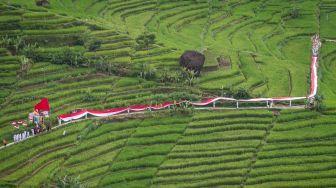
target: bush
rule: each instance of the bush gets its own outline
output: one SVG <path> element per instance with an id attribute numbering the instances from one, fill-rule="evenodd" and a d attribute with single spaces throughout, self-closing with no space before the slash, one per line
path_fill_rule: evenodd
<path id="1" fill-rule="evenodd" d="M 246 99 L 251 98 L 251 96 L 249 92 L 247 92 L 249 91 L 243 88 L 239 88 L 238 90 L 234 92 L 233 97 L 237 99 Z"/>
<path id="2" fill-rule="evenodd" d="M 154 44 L 156 40 L 155 34 L 149 33 L 145 33 L 136 38 L 136 41 L 138 45 L 137 48 L 140 49 L 144 49 L 148 50 L 150 46 L 150 45 Z"/>
<path id="3" fill-rule="evenodd" d="M 308 103 L 308 107 L 312 110 L 319 112 L 323 112 L 325 110 L 325 106 L 323 102 L 324 98 L 323 96 L 316 94 L 318 95 L 315 95 L 313 100 Z"/>
<path id="4" fill-rule="evenodd" d="M 41 57 L 38 56 L 35 52 L 36 48 L 38 47 L 36 43 L 34 44 L 29 44 L 25 46 L 22 50 L 22 54 L 28 58 L 33 59 L 31 60 L 38 62 L 36 61 L 41 61 Z"/>
<path id="5" fill-rule="evenodd" d="M 150 65 L 143 63 L 142 64 L 138 64 L 136 67 L 136 70 L 138 70 L 138 76 L 143 79 L 147 79 L 148 80 L 157 78 L 156 77 L 156 69 L 154 68 Z"/>
<path id="6" fill-rule="evenodd" d="M 12 37 L 8 37 L 7 35 L 3 37 L 2 37 L 0 41 L 0 47 L 6 48 L 14 55 L 18 54 L 20 50 L 22 50 L 23 49 L 25 45 L 25 41 L 20 36 Z"/>
<path id="7" fill-rule="evenodd" d="M 181 70 L 180 75 L 180 80 L 184 82 L 187 86 L 193 86 L 195 84 L 196 80 L 197 73 L 194 72 L 190 70 Z"/>
<path id="8" fill-rule="evenodd" d="M 161 69 L 159 73 L 159 81 L 163 83 L 179 83 L 181 78 L 180 77 L 181 73 L 177 71 L 172 71 L 165 67 Z"/>
<path id="9" fill-rule="evenodd" d="M 68 47 L 64 48 L 60 51 L 55 53 L 52 57 L 52 58 L 51 62 L 55 64 L 67 64 L 73 66 L 83 66 L 88 64 L 89 60 L 85 57 L 83 52 L 81 51 L 76 51 Z"/>

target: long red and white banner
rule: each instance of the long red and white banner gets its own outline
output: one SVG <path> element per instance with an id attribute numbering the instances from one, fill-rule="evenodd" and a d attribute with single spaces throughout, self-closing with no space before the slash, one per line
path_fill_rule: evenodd
<path id="1" fill-rule="evenodd" d="M 172 105 L 184 103 L 196 106 L 204 106 L 208 105 L 217 101 L 221 101 L 244 102 L 250 102 L 283 101 L 287 101 L 300 100 L 309 98 L 313 98 L 317 92 L 317 61 L 318 57 L 313 55 L 312 59 L 311 70 L 311 85 L 310 94 L 305 97 L 280 97 L 264 98 L 242 99 L 238 99 L 223 97 L 219 97 L 207 99 L 203 101 L 197 102 L 187 101 L 187 100 L 176 102 L 168 102 L 158 105 L 131 106 L 123 108 L 117 108 L 106 110 L 82 110 L 78 112 L 67 114 L 62 115 L 58 116 L 58 119 L 65 122 L 79 119 L 89 115 L 97 117 L 106 117 L 122 113 L 124 112 L 152 110 L 158 110 L 170 107 Z"/>

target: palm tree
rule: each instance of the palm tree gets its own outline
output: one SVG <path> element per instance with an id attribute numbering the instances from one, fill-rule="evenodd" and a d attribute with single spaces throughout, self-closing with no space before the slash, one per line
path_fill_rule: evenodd
<path id="1" fill-rule="evenodd" d="M 4 48 L 8 48 L 8 47 L 10 44 L 11 38 L 8 37 L 8 35 L 5 35 L 5 36 L 1 38 L 0 42 L 0 46 Z"/>
<path id="2" fill-rule="evenodd" d="M 182 79 L 184 79 L 184 82 L 189 86 L 193 86 L 195 81 L 195 78 L 197 73 L 193 72 L 195 71 L 187 70 L 183 70 L 181 74 Z"/>
<path id="3" fill-rule="evenodd" d="M 139 77 L 145 79 L 150 79 L 155 77 L 156 69 L 145 63 L 141 63 L 143 64 L 140 64 Z"/>
<path id="4" fill-rule="evenodd" d="M 15 38 L 8 37 L 7 34 L 4 38 L 3 36 L 0 42 L 0 46 L 5 48 L 9 49 L 12 54 L 14 55 L 18 54 L 20 50 L 24 47 L 24 43 L 25 44 L 23 39 L 19 36 L 18 36 Z"/>
<path id="5" fill-rule="evenodd" d="M 17 37 L 13 39 L 13 45 L 15 53 L 16 54 L 18 54 L 21 48 L 24 46 L 24 42 L 21 37 L 17 36 Z"/>
<path id="6" fill-rule="evenodd" d="M 22 77 L 27 74 L 29 67 L 32 62 L 30 59 L 24 56 L 20 56 L 19 61 L 21 65 L 20 67 L 19 74 Z"/>

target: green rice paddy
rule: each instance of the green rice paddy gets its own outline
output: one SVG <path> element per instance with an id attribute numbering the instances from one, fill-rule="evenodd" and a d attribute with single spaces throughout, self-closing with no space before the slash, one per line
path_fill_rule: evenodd
<path id="1" fill-rule="evenodd" d="M 281 110 L 278 116 L 268 110 L 229 110 L 207 111 L 191 110 L 186 113 L 176 113 L 172 110 L 157 112 L 148 112 L 132 118 L 90 120 L 74 123 L 0 150 L 0 187 L 43 187 L 56 177 L 69 176 L 78 177 L 83 184 L 88 187 L 334 187 L 336 175 L 335 157 L 336 115 L 336 65 L 336 2 L 332 0 L 288 0 L 284 1 L 268 0 L 180 0 L 112 0 L 108 1 L 92 0 L 50 0 L 50 6 L 46 8 L 36 6 L 35 1 L 21 0 L 0 0 L 0 39 L 19 37 L 26 44 L 35 45 L 39 47 L 21 49 L 17 44 L 18 52 L 0 42 L 0 138 L 12 141 L 13 133 L 22 132 L 25 128 L 15 129 L 9 124 L 15 120 L 25 119 L 36 103 L 42 98 L 47 97 L 52 108 L 51 118 L 55 126 L 57 116 L 79 108 L 104 109 L 133 105 L 150 104 L 183 99 L 199 101 L 203 96 L 218 95 L 229 90 L 244 88 L 254 97 L 295 96 L 307 96 L 310 88 L 311 38 L 317 32 L 322 40 L 318 71 L 319 95 L 323 97 L 323 110 L 318 112 L 305 109 L 295 110 Z M 165 76 L 176 77 L 179 57 L 186 50 L 198 50 L 206 55 L 205 68 L 192 86 L 174 82 L 165 83 L 160 81 L 141 78 L 135 70 L 140 65 L 145 65 L 156 71 L 158 78 Z M 53 55 L 66 49 L 77 53 L 90 61 L 84 66 L 73 64 L 53 64 Z M 155 34 L 156 42 L 147 49 L 138 49 L 136 38 L 146 32 Z M 229 66 L 220 66 L 217 61 L 218 56 L 229 60 Z M 23 56 L 33 59 L 32 63 L 24 64 Z M 92 47 L 94 41 L 100 45 Z"/>

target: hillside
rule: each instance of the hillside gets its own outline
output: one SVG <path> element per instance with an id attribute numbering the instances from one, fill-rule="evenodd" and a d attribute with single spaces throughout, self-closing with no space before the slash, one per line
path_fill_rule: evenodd
<path id="1" fill-rule="evenodd" d="M 218 187 L 238 187 L 243 184 L 247 187 L 325 187 L 334 186 L 335 170 L 334 166 L 335 162 L 335 115 L 323 115 L 319 113 L 302 110 L 282 111 L 280 117 L 275 117 L 271 112 L 262 110 L 258 111 L 246 110 L 244 111 L 212 111 L 196 112 L 192 115 L 175 115 L 171 113 L 149 114 L 139 117 L 135 120 L 119 121 L 111 120 L 101 121 L 98 125 L 93 121 L 87 121 L 71 125 L 14 146 L 2 150 L 0 175 L 3 182 L 16 184 L 20 187 L 36 187 L 52 178 L 54 174 L 80 175 L 80 179 L 89 187 Z M 68 130 L 66 136 L 61 135 L 64 130 Z"/>
<path id="2" fill-rule="evenodd" d="M 318 96 L 322 98 L 321 108 L 317 111 L 306 109 L 271 110 L 267 109 L 253 110 L 208 110 L 184 109 L 180 111 L 169 110 L 141 113 L 120 118 L 93 119 L 67 125 L 23 142 L 0 150 L 0 186 L 36 187 L 43 186 L 65 175 L 77 178 L 89 187 L 335 187 L 335 160 L 336 92 L 335 67 L 336 55 L 336 3 L 331 0 L 284 1 L 246 0 L 185 0 L 181 1 L 155 0 L 112 0 L 108 1 L 94 0 L 49 0 L 50 5 L 46 7 L 37 6 L 33 0 L 0 0 L 0 138 L 11 142 L 14 134 L 32 128 L 28 127 L 13 128 L 10 122 L 27 118 L 33 107 L 41 98 L 48 98 L 51 106 L 51 122 L 57 124 L 57 116 L 68 113 L 75 109 L 93 109 L 100 110 L 134 105 L 157 104 L 168 101 L 188 100 L 197 101 L 210 96 L 237 96 L 241 90 L 246 91 L 250 97 L 308 96 L 310 88 L 311 37 L 318 32 L 322 42 L 318 65 Z M 206 61 L 200 77 L 192 77 L 179 67 L 179 58 L 185 50 L 196 50 L 205 54 Z M 139 38 L 153 33 L 155 40 L 148 45 L 142 44 Z M 228 65 L 222 66 L 217 58 L 223 58 Z"/>

